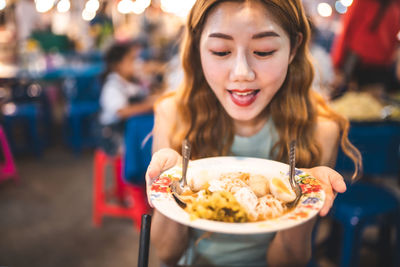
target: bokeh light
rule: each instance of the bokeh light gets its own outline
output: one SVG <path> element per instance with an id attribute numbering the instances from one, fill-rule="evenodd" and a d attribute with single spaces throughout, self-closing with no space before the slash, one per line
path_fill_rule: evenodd
<path id="1" fill-rule="evenodd" d="M 91 20 L 95 17 L 96 13 L 97 12 L 90 11 L 86 9 L 84 9 L 82 13 L 82 17 L 85 21 L 89 21 Z"/>
<path id="2" fill-rule="evenodd" d="M 317 7 L 318 14 L 323 17 L 328 17 L 332 15 L 332 8 L 328 3 L 322 2 L 323 3 L 319 3 Z"/>
<path id="3" fill-rule="evenodd" d="M 140 14 L 144 12 L 147 7 L 151 4 L 151 0 L 135 0 L 137 1 L 133 2 L 132 8 L 132 12 L 136 14 Z"/>
<path id="4" fill-rule="evenodd" d="M 87 1 L 85 5 L 85 9 L 89 11 L 90 12 L 96 12 L 99 8 L 100 5 L 98 0 L 91 0 Z"/>
<path id="5" fill-rule="evenodd" d="M 195 2 L 195 0 L 187 0 L 183 1 L 179 0 L 161 0 L 161 9 L 165 12 L 171 13 L 176 15 L 180 17 L 186 17 L 190 11 Z"/>
<path id="6" fill-rule="evenodd" d="M 352 5 L 353 1 L 354 0 L 340 0 L 341 4 L 346 7 L 348 7 Z"/>
<path id="7" fill-rule="evenodd" d="M 36 5 L 36 10 L 40 13 L 44 13 L 51 10 L 53 8 L 54 4 L 54 0 L 37 0 L 35 1 Z"/>
<path id="8" fill-rule="evenodd" d="M 336 1 L 335 4 L 335 8 L 338 13 L 343 14 L 347 12 L 347 6 L 344 6 L 342 2 L 340 1 Z"/>
<path id="9" fill-rule="evenodd" d="M 133 11 L 134 5 L 132 1 L 130 0 L 122 0 L 118 3 L 117 8 L 118 12 L 120 12 L 122 14 L 127 14 Z"/>
<path id="10" fill-rule="evenodd" d="M 70 9 L 70 1 L 68 0 L 62 0 L 58 2 L 57 7 L 57 11 L 60 13 L 64 13 L 69 11 Z"/>
<path id="11" fill-rule="evenodd" d="M 8 103 L 6 103 L 3 107 L 2 109 L 4 114 L 7 115 L 11 115 L 15 113 L 17 109 L 16 105 L 12 102 Z"/>
<path id="12" fill-rule="evenodd" d="M 1 10 L 5 9 L 6 5 L 6 0 L 0 0 L 0 10 Z"/>

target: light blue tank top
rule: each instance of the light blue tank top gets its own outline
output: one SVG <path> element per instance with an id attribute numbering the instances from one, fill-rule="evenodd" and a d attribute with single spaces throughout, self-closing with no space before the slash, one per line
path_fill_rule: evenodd
<path id="1" fill-rule="evenodd" d="M 240 235 L 213 233 L 208 233 L 198 229 L 190 228 L 189 234 L 190 236 L 188 249 L 179 261 L 179 265 L 202 266 L 210 266 L 239 267 L 248 266 L 257 267 L 266 266 L 266 252 L 269 245 L 276 233 L 249 235 Z M 255 136 L 247 137 L 235 136 L 232 148 L 232 154 L 235 156 L 256 157 L 269 159 L 273 156 L 271 151 L 273 146 L 278 139 L 278 135 L 271 119 L 264 126 Z"/>

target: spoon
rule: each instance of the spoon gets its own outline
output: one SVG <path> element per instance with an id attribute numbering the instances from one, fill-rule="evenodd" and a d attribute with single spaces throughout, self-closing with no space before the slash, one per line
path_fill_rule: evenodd
<path id="1" fill-rule="evenodd" d="M 188 188 L 186 176 L 187 172 L 188 165 L 190 157 L 191 150 L 191 146 L 187 139 L 185 139 L 182 144 L 182 155 L 183 159 L 182 166 L 182 178 L 178 181 L 176 181 L 176 180 L 172 182 L 170 187 L 171 187 L 172 194 L 175 200 L 182 208 L 186 207 L 186 203 L 184 202 L 180 196 L 184 191 L 189 189 L 190 191 L 190 188 Z"/>
<path id="2" fill-rule="evenodd" d="M 296 142 L 297 141 L 293 140 L 290 142 L 289 159 L 289 164 L 290 168 L 289 175 L 289 181 L 291 186 L 293 190 L 296 193 L 296 197 L 293 201 L 286 204 L 288 208 L 291 208 L 296 206 L 302 195 L 302 191 L 300 186 L 295 180 L 295 154 Z"/>

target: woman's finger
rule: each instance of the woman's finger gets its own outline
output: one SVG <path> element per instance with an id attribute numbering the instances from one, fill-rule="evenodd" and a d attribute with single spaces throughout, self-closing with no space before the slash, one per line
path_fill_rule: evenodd
<path id="1" fill-rule="evenodd" d="M 154 182 L 154 179 L 158 177 L 162 172 L 174 166 L 179 163 L 180 157 L 180 155 L 175 151 L 171 149 L 167 148 L 158 151 L 153 154 L 152 158 L 147 170 L 147 175 L 149 179 L 148 183 L 149 182 Z"/>
<path id="2" fill-rule="evenodd" d="M 336 192 L 343 193 L 347 190 L 346 185 L 344 181 L 344 178 L 338 173 L 336 171 L 332 170 L 332 172 L 329 176 L 329 179 L 333 189 Z"/>
<path id="3" fill-rule="evenodd" d="M 151 186 L 161 173 L 166 170 L 174 166 L 179 163 L 181 157 L 177 152 L 169 148 L 165 148 L 158 151 L 153 154 L 152 158 L 147 170 L 146 175 L 146 188 L 148 201 L 150 206 L 153 207 L 153 206 L 150 200 L 150 192 Z"/>
<path id="4" fill-rule="evenodd" d="M 335 198 L 335 194 L 331 191 L 333 190 L 326 189 L 325 191 L 326 195 L 324 204 L 322 208 L 319 213 L 321 217 L 323 217 L 327 215 L 333 204 Z"/>
<path id="5" fill-rule="evenodd" d="M 329 211 L 333 205 L 335 199 L 337 195 L 337 193 L 344 193 L 347 189 L 345 184 L 344 179 L 339 173 L 334 170 L 329 168 L 327 172 L 328 182 L 329 180 L 328 186 L 327 184 L 328 188 L 324 191 L 327 193 L 326 196 L 326 200 L 323 208 L 320 213 L 321 216 L 325 216 Z"/>
<path id="6" fill-rule="evenodd" d="M 326 216 L 331 208 L 334 202 L 337 192 L 342 193 L 346 191 L 346 185 L 343 178 L 339 173 L 332 169 L 328 167 L 320 166 L 321 167 L 316 167 L 308 170 L 312 175 L 320 181 L 323 188 L 325 192 L 326 198 L 323 206 L 320 212 L 320 216 Z"/>

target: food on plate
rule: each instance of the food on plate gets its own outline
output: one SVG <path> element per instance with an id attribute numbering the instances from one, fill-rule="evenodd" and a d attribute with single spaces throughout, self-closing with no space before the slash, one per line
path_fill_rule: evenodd
<path id="1" fill-rule="evenodd" d="M 204 190 L 201 198 L 195 200 L 187 205 L 186 211 L 190 213 L 191 219 L 201 218 L 206 219 L 218 221 L 229 222 L 248 222 L 248 217 L 244 207 L 241 206 L 235 198 L 232 193 L 224 191 L 211 192 L 208 190 Z"/>
<path id="2" fill-rule="evenodd" d="M 214 179 L 208 181 L 201 190 L 186 197 L 187 206 L 185 210 L 189 213 L 192 219 L 200 218 L 226 222 L 253 222 L 271 219 L 281 216 L 288 211 L 286 203 L 293 201 L 296 196 L 290 185 L 287 177 L 283 178 L 273 177 L 269 180 L 266 176 L 259 174 L 253 174 L 241 172 L 222 173 L 218 178 Z"/>
<path id="3" fill-rule="evenodd" d="M 351 120 L 356 121 L 365 121 L 382 120 L 382 113 L 384 106 L 381 102 L 368 92 L 347 92 L 341 97 L 331 102 L 331 107 L 337 112 Z"/>
<path id="4" fill-rule="evenodd" d="M 252 175 L 249 177 L 248 184 L 253 191 L 256 195 L 257 197 L 261 197 L 271 192 L 270 191 L 268 180 L 263 175 L 259 175 L 255 174 L 257 175 Z"/>

